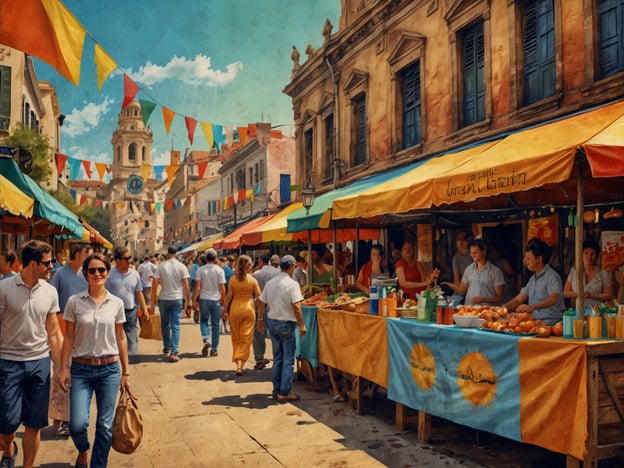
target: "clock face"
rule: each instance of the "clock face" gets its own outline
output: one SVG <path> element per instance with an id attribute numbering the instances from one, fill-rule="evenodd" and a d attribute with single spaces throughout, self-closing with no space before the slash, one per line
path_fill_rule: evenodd
<path id="1" fill-rule="evenodd" d="M 144 188 L 144 184 L 143 180 L 140 176 L 134 175 L 130 175 L 128 179 L 127 186 L 127 191 L 131 194 L 136 195 L 142 193 Z"/>

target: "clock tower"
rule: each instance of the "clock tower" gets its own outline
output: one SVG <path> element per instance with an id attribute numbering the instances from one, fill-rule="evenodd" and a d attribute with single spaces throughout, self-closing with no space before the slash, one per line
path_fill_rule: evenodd
<path id="1" fill-rule="evenodd" d="M 155 180 L 152 162 L 152 145 L 153 139 L 152 130 L 144 125 L 141 106 L 138 102 L 132 101 L 119 113 L 118 123 L 111 140 L 113 151 L 112 178 L 109 185 L 109 194 L 111 205 L 111 224 L 115 246 L 126 246 L 135 257 L 161 251 L 165 193 L 168 188 L 166 182 Z"/>

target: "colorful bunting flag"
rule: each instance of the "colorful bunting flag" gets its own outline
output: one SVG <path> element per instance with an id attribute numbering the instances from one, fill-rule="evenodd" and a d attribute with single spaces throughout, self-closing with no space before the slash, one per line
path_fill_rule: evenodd
<path id="1" fill-rule="evenodd" d="M 156 103 L 149 101 L 141 99 L 139 99 L 139 102 L 141 106 L 142 115 L 142 119 L 145 126 L 147 127 L 148 122 L 151 115 L 156 106 Z"/>
<path id="2" fill-rule="evenodd" d="M 147 181 L 152 169 L 152 165 L 145 164 L 140 166 L 140 174 L 144 182 L 148 182 Z"/>
<path id="3" fill-rule="evenodd" d="M 175 115 L 173 111 L 169 109 L 164 106 L 162 106 L 162 110 L 165 129 L 166 130 L 166 134 L 169 134 L 170 130 L 171 124 Z"/>
<path id="4" fill-rule="evenodd" d="M 103 180 L 104 175 L 106 170 L 107 170 L 107 165 L 102 163 L 95 163 L 96 169 L 98 173 L 100 180 Z"/>
<path id="5" fill-rule="evenodd" d="M 208 145 L 208 148 L 212 148 L 214 144 L 213 128 L 212 123 L 206 122 L 200 122 L 201 127 Z"/>
<path id="6" fill-rule="evenodd" d="M 198 164 L 198 175 L 199 179 L 203 179 L 205 174 L 206 168 L 207 170 L 208 163 L 207 161 L 203 161 Z"/>
<path id="7" fill-rule="evenodd" d="M 87 160 L 82 160 L 82 165 L 85 171 L 87 178 L 90 179 L 92 178 L 91 171 L 91 162 Z"/>
<path id="8" fill-rule="evenodd" d="M 55 154 L 57 169 L 57 173 L 59 176 L 62 172 L 64 168 L 65 164 L 67 160 L 68 159 L 66 155 L 62 153 L 57 153 Z"/>
<path id="9" fill-rule="evenodd" d="M 213 130 L 214 144 L 218 152 L 222 151 L 221 150 L 221 145 L 225 143 L 225 136 L 223 131 L 223 127 L 224 126 L 220 125 L 213 124 Z"/>
<path id="10" fill-rule="evenodd" d="M 246 144 L 247 140 L 247 135 L 248 131 L 247 127 L 238 127 L 237 130 L 239 139 L 243 146 Z"/>
<path id="11" fill-rule="evenodd" d="M 195 129 L 197 124 L 197 120 L 193 118 L 186 116 L 185 117 L 185 122 L 188 134 L 188 138 L 191 145 L 193 145 L 194 135 Z"/>
<path id="12" fill-rule="evenodd" d="M 127 105 L 133 101 L 135 97 L 139 90 L 139 86 L 135 83 L 133 81 L 128 75 L 124 73 L 124 98 L 121 109 L 123 110 Z"/>
<path id="13" fill-rule="evenodd" d="M 68 158 L 69 169 L 70 169 L 69 179 L 73 181 L 77 179 L 79 174 L 80 169 L 82 165 L 82 161 L 80 159 Z"/>
<path id="14" fill-rule="evenodd" d="M 103 83 L 106 79 L 118 66 L 116 63 L 100 45 L 99 43 L 95 43 L 94 58 L 98 80 L 98 89 L 102 89 Z"/>

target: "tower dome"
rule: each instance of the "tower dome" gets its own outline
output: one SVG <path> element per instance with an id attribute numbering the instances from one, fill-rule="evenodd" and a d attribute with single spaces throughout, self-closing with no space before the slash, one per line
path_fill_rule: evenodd
<path id="1" fill-rule="evenodd" d="M 151 156 L 153 137 L 151 129 L 145 127 L 142 114 L 141 106 L 137 101 L 132 101 L 118 114 L 118 123 L 117 127 L 113 133 L 112 142 L 114 159 L 113 160 L 113 179 L 125 179 L 134 174 L 139 175 L 141 166 L 152 164 Z"/>

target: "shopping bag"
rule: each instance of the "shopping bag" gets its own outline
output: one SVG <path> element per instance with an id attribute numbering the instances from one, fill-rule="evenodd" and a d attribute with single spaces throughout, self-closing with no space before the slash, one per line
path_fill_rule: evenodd
<path id="1" fill-rule="evenodd" d="M 134 452 L 140 444 L 143 433 L 143 423 L 136 399 L 129 390 L 123 389 L 120 395 L 118 403 L 115 412 L 113 424 L 113 433 L 112 448 L 118 452 L 125 454 L 130 454 Z"/>
<path id="2" fill-rule="evenodd" d="M 161 341 L 162 339 L 161 323 L 161 319 L 160 315 L 151 315 L 149 321 L 144 319 L 145 318 L 140 318 L 141 329 L 140 330 L 139 337 L 145 339 L 149 339 Z"/>

